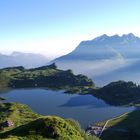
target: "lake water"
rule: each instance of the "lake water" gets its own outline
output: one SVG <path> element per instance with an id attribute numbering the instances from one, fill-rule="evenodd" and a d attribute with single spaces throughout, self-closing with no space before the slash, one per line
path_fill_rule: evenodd
<path id="1" fill-rule="evenodd" d="M 62 92 L 64 91 L 54 91 L 43 89 L 21 89 L 19 90 L 13 90 L 5 93 L 1 93 L 0 96 L 3 97 L 7 98 L 7 101 L 18 102 L 25 104 L 26 104 L 33 109 L 32 110 L 40 114 L 45 115 L 57 115 L 63 118 L 72 118 L 79 121 L 79 122 L 83 128 L 85 128 L 90 124 L 108 119 L 114 117 L 118 116 L 126 112 L 128 112 L 134 110 L 134 107 L 117 107 L 111 106 L 105 103 L 104 101 L 90 95 L 86 95 L 66 94 Z"/>

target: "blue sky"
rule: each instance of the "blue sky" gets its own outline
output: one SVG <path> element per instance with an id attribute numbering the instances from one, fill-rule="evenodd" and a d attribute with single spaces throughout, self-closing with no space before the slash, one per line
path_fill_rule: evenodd
<path id="1" fill-rule="evenodd" d="M 44 54 L 49 57 L 56 57 L 67 53 L 71 51 L 83 40 L 93 39 L 95 37 L 102 34 L 106 34 L 110 35 L 117 34 L 124 34 L 132 32 L 136 35 L 140 37 L 140 31 L 139 27 L 140 23 L 140 0 L 0 0 L 0 52 L 8 53 L 14 51 L 19 51 L 40 53 Z"/>

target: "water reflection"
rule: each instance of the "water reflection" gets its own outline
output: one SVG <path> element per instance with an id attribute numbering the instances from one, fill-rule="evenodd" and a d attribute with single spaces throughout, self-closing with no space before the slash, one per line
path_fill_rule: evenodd
<path id="1" fill-rule="evenodd" d="M 98 108 L 110 106 L 108 105 L 103 101 L 94 97 L 95 96 L 89 95 L 81 95 L 83 96 L 79 95 L 81 96 L 72 97 L 64 104 L 59 107 L 74 107 L 83 106 L 87 106 L 89 108 Z"/>

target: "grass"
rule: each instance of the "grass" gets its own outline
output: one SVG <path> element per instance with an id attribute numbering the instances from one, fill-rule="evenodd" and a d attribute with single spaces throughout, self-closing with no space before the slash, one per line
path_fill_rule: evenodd
<path id="1" fill-rule="evenodd" d="M 27 106 L 22 104 L 16 103 L 0 103 L 0 124 L 6 121 L 7 120 L 12 120 L 10 121 L 14 122 L 14 126 L 9 128 L 7 127 L 6 127 L 2 130 L 0 130 L 0 139 L 7 140 L 54 140 L 98 140 L 98 138 L 90 136 L 87 136 L 80 126 L 79 123 L 73 120 L 66 120 L 56 116 L 43 116 L 39 115 L 34 112 Z"/>
<path id="2" fill-rule="evenodd" d="M 6 121 L 7 120 L 12 120 L 10 121 L 14 122 L 15 127 L 16 127 L 29 122 L 35 119 L 36 119 L 42 115 L 39 115 L 35 113 L 29 108 L 28 107 L 28 106 L 17 103 L 0 103 L 0 123 L 2 123 Z M 5 128 L 4 131 L 5 131 L 10 128 Z"/>
<path id="3" fill-rule="evenodd" d="M 140 114 L 140 110 L 136 110 L 130 113 L 127 113 L 123 115 L 120 117 L 118 117 L 109 121 L 107 125 L 107 129 L 103 132 L 103 134 L 101 138 L 101 140 L 107 140 L 111 138 L 114 140 L 139 140 L 140 138 L 140 120 L 139 118 Z M 104 125 L 105 122 L 100 122 L 102 123 L 96 123 L 101 126 Z"/>

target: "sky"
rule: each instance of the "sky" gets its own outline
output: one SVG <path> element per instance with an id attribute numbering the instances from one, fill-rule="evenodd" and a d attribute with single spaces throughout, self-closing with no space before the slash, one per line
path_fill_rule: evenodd
<path id="1" fill-rule="evenodd" d="M 116 34 L 123 35 L 121 34 L 133 33 L 137 36 L 140 36 L 140 0 L 0 0 L 0 53 L 10 53 L 13 51 L 40 53 L 50 58 L 54 58 L 68 53 L 75 49 L 81 41 L 85 40 L 89 40 L 94 38 L 103 34 L 111 35 Z"/>

